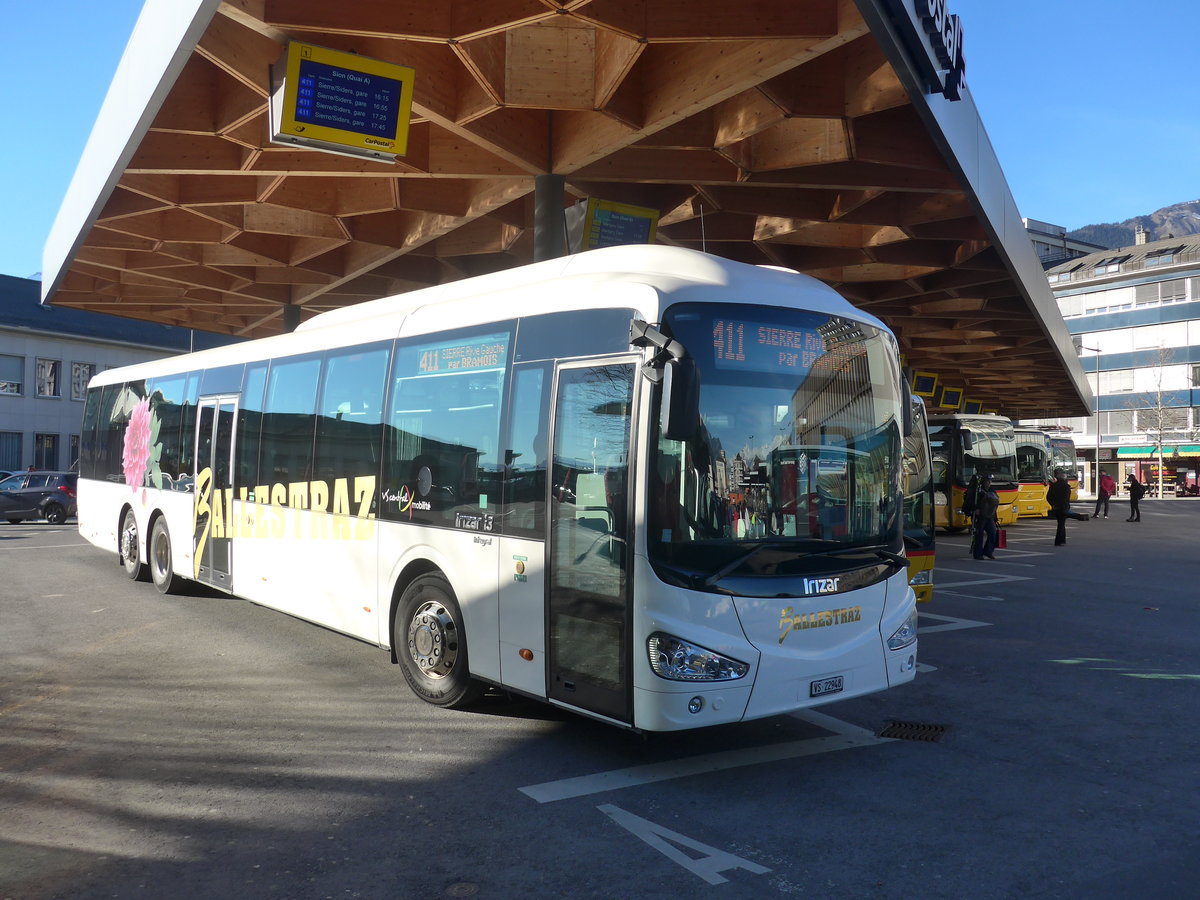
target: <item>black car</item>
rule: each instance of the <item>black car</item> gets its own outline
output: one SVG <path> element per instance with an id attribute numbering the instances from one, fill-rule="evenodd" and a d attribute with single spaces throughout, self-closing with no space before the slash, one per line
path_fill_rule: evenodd
<path id="1" fill-rule="evenodd" d="M 0 481 L 0 517 L 13 524 L 29 519 L 44 519 L 51 524 L 61 524 L 67 517 L 76 515 L 77 508 L 76 499 L 77 474 L 72 472 L 34 471 L 14 474 Z"/>

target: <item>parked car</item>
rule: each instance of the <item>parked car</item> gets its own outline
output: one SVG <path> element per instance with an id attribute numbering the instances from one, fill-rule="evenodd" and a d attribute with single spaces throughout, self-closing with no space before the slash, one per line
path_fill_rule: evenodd
<path id="1" fill-rule="evenodd" d="M 27 519 L 43 519 L 52 524 L 60 524 L 67 518 L 76 515 L 77 509 L 76 495 L 77 475 L 72 472 L 34 471 L 14 474 L 0 481 L 0 517 L 14 524 Z"/>

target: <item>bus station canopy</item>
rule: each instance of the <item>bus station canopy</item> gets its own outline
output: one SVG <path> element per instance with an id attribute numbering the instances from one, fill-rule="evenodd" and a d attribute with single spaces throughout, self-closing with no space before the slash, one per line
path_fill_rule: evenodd
<path id="1" fill-rule="evenodd" d="M 788 267 L 821 279 L 896 331 L 907 368 L 934 373 L 971 400 L 1015 418 L 1085 415 L 1092 396 L 967 87 L 953 101 L 930 78 L 914 0 L 394 0 L 147 0 L 45 249 L 44 302 L 248 337 L 267 336 L 321 311 L 530 262 L 534 256 L 535 178 L 548 172 L 564 177 L 563 206 L 591 197 L 658 211 L 657 240 L 751 263 Z M 407 152 L 394 163 L 340 156 L 270 142 L 270 72 L 291 40 L 409 66 L 416 71 Z"/>

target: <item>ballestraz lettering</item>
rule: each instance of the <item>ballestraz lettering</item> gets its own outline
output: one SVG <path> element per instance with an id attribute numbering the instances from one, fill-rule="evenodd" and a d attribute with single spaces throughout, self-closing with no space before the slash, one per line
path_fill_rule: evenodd
<path id="1" fill-rule="evenodd" d="M 793 607 L 784 608 L 781 613 L 780 624 L 781 634 L 779 640 L 780 645 L 791 631 L 827 627 L 861 621 L 861 606 L 850 607 L 816 612 L 795 614 Z"/>

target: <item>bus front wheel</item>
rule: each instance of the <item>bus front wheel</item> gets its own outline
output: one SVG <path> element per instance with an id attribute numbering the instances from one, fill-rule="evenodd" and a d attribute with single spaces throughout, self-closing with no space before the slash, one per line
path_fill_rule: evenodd
<path id="1" fill-rule="evenodd" d="M 171 542 L 165 519 L 159 517 L 152 526 L 148 549 L 148 557 L 151 579 L 157 590 L 164 595 L 170 593 L 174 587 L 175 577 L 173 570 Z"/>
<path id="2" fill-rule="evenodd" d="M 140 580 L 142 576 L 142 566 L 140 557 L 138 531 L 135 515 L 132 509 L 127 509 L 123 518 L 119 539 L 119 549 L 122 565 L 129 578 L 133 580 Z"/>
<path id="3" fill-rule="evenodd" d="M 482 694 L 484 687 L 470 677 L 466 638 L 462 624 L 462 615 L 448 582 L 439 574 L 430 573 L 416 578 L 402 594 L 393 623 L 393 647 L 405 678 L 413 692 L 424 701 L 440 707 L 457 708 L 470 704 Z"/>

